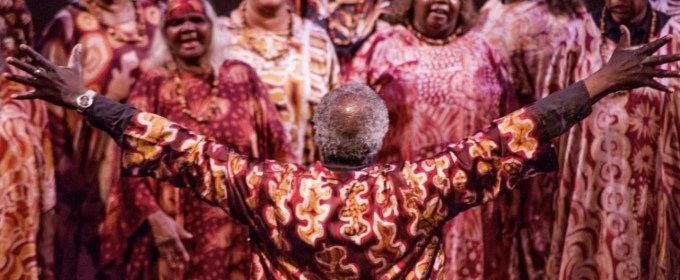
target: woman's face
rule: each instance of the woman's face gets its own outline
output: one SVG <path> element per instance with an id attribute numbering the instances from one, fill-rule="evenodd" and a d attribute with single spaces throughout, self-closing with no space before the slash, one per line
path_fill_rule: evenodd
<path id="1" fill-rule="evenodd" d="M 456 30 L 460 12 L 461 0 L 414 0 L 413 11 L 413 27 L 419 32 L 430 38 L 444 38 L 452 34 Z"/>
<path id="2" fill-rule="evenodd" d="M 169 20 L 166 24 L 165 31 L 170 47 L 171 52 L 179 58 L 186 61 L 197 60 L 201 59 L 207 52 L 212 40 L 212 25 L 205 15 L 194 13 Z"/>

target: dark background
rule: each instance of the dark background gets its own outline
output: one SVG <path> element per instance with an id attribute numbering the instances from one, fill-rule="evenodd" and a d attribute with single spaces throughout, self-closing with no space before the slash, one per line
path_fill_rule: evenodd
<path id="1" fill-rule="evenodd" d="M 37 35 L 39 37 L 43 29 L 49 22 L 53 16 L 71 0 L 26 0 L 28 6 L 32 13 Z M 237 7 L 241 0 L 210 0 L 213 4 L 219 15 L 226 15 L 233 9 Z M 603 0 L 584 0 L 584 1 L 590 10 L 599 10 L 602 6 Z M 481 6 L 486 0 L 474 0 L 477 7 Z"/>

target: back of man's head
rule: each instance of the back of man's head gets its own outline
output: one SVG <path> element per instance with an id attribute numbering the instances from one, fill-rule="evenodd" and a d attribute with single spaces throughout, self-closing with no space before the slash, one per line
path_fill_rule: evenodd
<path id="1" fill-rule="evenodd" d="M 358 83 L 348 83 L 330 92 L 324 96 L 317 107 L 314 117 L 315 141 L 323 157 L 325 162 L 359 166 L 373 163 L 376 155 L 382 145 L 382 140 L 388 129 L 389 122 L 387 109 L 382 99 L 368 86 Z"/>

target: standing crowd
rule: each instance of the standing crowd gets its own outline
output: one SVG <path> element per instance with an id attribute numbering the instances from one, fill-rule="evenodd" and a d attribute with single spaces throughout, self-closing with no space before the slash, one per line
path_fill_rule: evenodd
<path id="1" fill-rule="evenodd" d="M 112 132 L 77 112 L 40 101 L 12 99 L 12 95 L 31 91 L 30 87 L 0 75 L 0 279 L 379 279 L 471 279 L 680 279 L 680 99 L 680 79 L 667 77 L 644 88 L 620 90 L 592 103 L 592 113 L 547 142 L 517 141 L 509 143 L 524 156 L 515 165 L 493 160 L 475 164 L 474 170 L 431 177 L 451 161 L 466 161 L 461 148 L 451 145 L 472 135 L 501 134 L 507 121 L 526 136 L 544 132 L 525 122 L 533 113 L 506 115 L 556 93 L 570 91 L 609 62 L 623 37 L 630 36 L 631 49 L 642 47 L 668 35 L 680 36 L 680 2 L 672 0 L 605 0 L 603 10 L 587 11 L 581 0 L 489 0 L 478 10 L 471 0 L 245 0 L 231 14 L 217 15 L 207 0 L 74 0 L 57 14 L 35 43 L 31 16 L 23 0 L 0 0 L 0 72 L 30 79 L 26 69 L 4 60 L 10 56 L 26 63 L 45 63 L 18 46 L 27 44 L 52 63 L 63 67 L 72 62 L 71 49 L 80 50 L 84 87 L 112 100 L 167 119 L 174 124 L 160 127 L 150 115 L 135 114 L 125 132 Z M 196 136 L 174 127 L 175 123 L 222 145 L 241 156 L 292 164 L 269 165 L 231 159 L 226 163 L 202 162 L 200 176 L 173 177 L 185 167 L 165 165 L 160 160 L 171 157 L 152 145 L 189 146 Z M 408 184 L 409 200 L 384 194 L 408 180 L 429 180 L 427 184 L 456 186 L 473 177 L 491 189 L 457 193 L 431 190 Z M 493 184 L 485 175 L 499 168 L 511 175 L 522 160 L 542 173 L 526 179 Z M 381 101 L 328 95 L 334 91 L 376 91 Z M 680 40 L 674 40 L 654 52 L 654 56 L 667 57 L 680 52 Z M 481 141 L 479 145 L 464 148 L 467 158 L 483 157 L 485 147 L 496 143 Z M 362 131 L 362 137 L 343 138 L 343 134 L 319 125 L 337 120 L 341 132 Z M 310 182 L 322 178 L 349 187 L 329 191 Z M 387 112 L 384 132 L 380 114 L 368 116 L 351 110 L 371 111 L 382 103 Z M 219 192 L 217 177 L 241 187 Z M 345 114 L 337 113 L 321 100 L 348 106 Z M 533 154 L 553 154 L 555 162 L 532 161 Z M 360 121 L 368 118 L 377 131 L 364 133 Z M 659 65 L 660 70 L 680 71 L 680 62 Z M 405 178 L 373 176 L 399 169 Z M 330 174 L 327 169 L 353 171 L 351 177 Z M 412 214 L 423 218 L 416 223 L 404 222 Z M 237 171 L 252 166 L 252 174 L 239 175 Z M 497 122 L 500 133 L 484 128 Z M 412 231 L 418 242 L 404 242 Z M 145 174 L 164 179 L 122 176 Z M 208 187 L 175 188 L 200 183 Z M 28 73 L 40 78 L 43 68 Z M 445 199 L 469 201 L 458 205 Z M 170 126 L 171 135 L 158 135 Z M 677 92 L 668 95 L 661 86 Z"/>

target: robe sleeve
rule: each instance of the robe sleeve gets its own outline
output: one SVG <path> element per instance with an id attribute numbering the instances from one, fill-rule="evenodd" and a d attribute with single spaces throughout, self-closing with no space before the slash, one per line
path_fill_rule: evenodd
<path id="1" fill-rule="evenodd" d="M 489 201 L 514 188 L 520 181 L 538 173 L 550 172 L 558 168 L 556 154 L 550 140 L 564 133 L 577 122 L 588 116 L 591 110 L 590 97 L 582 81 L 539 101 L 529 107 L 523 108 L 495 121 L 488 127 L 458 143 L 450 145 L 447 150 L 434 157 L 411 163 L 405 163 L 398 174 L 407 181 L 409 186 L 424 189 L 423 193 L 433 194 L 441 198 L 442 206 L 438 211 L 425 211 L 432 217 L 443 217 L 452 218 L 462 211 Z"/>
<path id="2" fill-rule="evenodd" d="M 159 184 L 155 181 L 148 178 L 121 178 L 122 182 L 119 186 L 122 190 L 121 196 L 123 201 L 117 202 L 125 204 L 132 203 L 127 210 L 131 210 L 138 214 L 143 219 L 161 209 L 160 208 L 152 192 L 152 184 Z M 143 111 L 161 114 L 158 104 L 158 96 L 160 93 L 160 85 L 159 76 L 148 73 L 143 73 L 139 80 L 133 88 L 128 99 L 129 104 Z"/>

